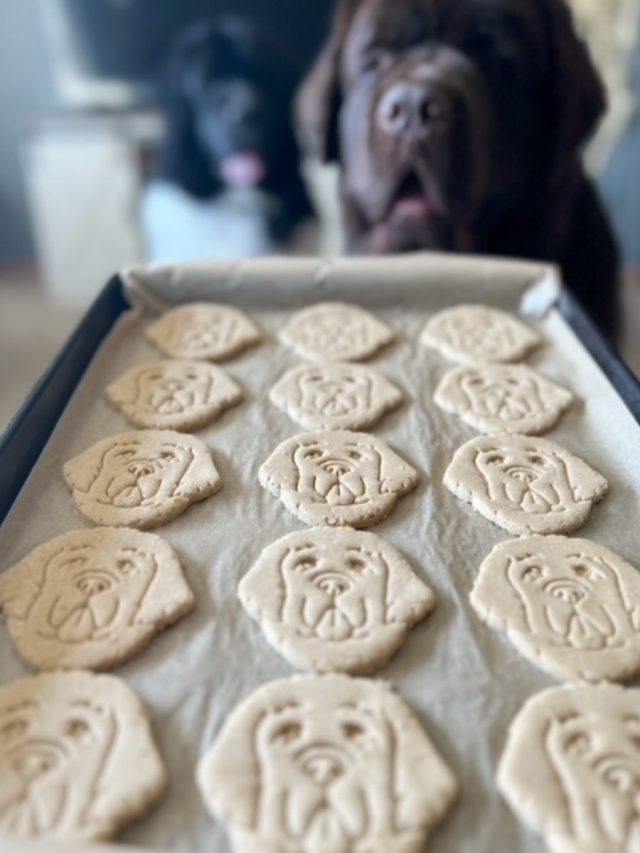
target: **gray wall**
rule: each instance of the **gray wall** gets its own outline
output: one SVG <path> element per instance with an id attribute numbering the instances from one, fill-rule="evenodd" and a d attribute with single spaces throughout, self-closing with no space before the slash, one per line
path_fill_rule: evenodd
<path id="1" fill-rule="evenodd" d="M 15 264 L 32 261 L 34 257 L 34 244 L 30 226 L 21 165 L 19 159 L 19 135 L 31 116 L 43 110 L 49 110 L 58 106 L 53 85 L 50 60 L 44 40 L 37 0 L 0 0 L 0 264 Z"/>

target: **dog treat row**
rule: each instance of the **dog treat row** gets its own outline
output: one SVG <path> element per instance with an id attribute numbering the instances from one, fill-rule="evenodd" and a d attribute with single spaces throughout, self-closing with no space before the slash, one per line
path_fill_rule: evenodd
<path id="1" fill-rule="evenodd" d="M 370 358 L 392 341 L 393 332 L 367 311 L 340 303 L 323 303 L 297 313 L 280 333 L 280 340 L 314 363 L 289 369 L 269 393 L 271 401 L 308 432 L 284 440 L 260 467 L 259 482 L 310 529 L 290 533 L 268 546 L 241 580 L 238 593 L 244 609 L 260 626 L 267 642 L 295 667 L 313 672 L 263 685 L 233 711 L 199 765 L 198 779 L 206 804 L 229 830 L 236 850 L 275 849 L 296 843 L 300 850 L 346 850 L 356 843 L 376 851 L 421 849 L 430 829 L 444 816 L 456 793 L 456 783 L 415 717 L 385 683 L 361 678 L 381 668 L 403 643 L 412 626 L 432 611 L 436 598 L 395 547 L 364 529 L 388 517 L 399 499 L 417 485 L 418 473 L 383 441 L 365 432 L 404 401 L 400 390 L 374 368 L 350 362 Z M 140 530 L 162 525 L 223 487 L 209 448 L 186 431 L 200 429 L 243 398 L 241 388 L 214 362 L 229 358 L 261 340 L 259 331 L 244 314 L 226 306 L 195 304 L 171 310 L 146 330 L 147 338 L 169 358 L 136 366 L 107 388 L 107 397 L 140 429 L 106 438 L 65 465 L 64 473 L 79 511 L 99 528 L 70 532 L 41 546 L 0 577 L 0 602 L 10 636 L 24 660 L 39 670 L 62 669 L 0 687 L 0 708 L 21 747 L 29 743 L 18 709 L 30 705 L 28 725 L 62 746 L 77 728 L 76 744 L 88 744 L 86 732 L 99 731 L 100 750 L 77 749 L 63 774 L 86 779 L 85 791 L 45 824 L 25 805 L 33 789 L 27 784 L 8 820 L 14 834 L 63 838 L 106 838 L 154 803 L 164 789 L 165 775 L 140 703 L 120 679 L 83 671 L 112 668 L 140 651 L 157 633 L 190 611 L 195 603 L 176 555 L 162 538 Z M 639 626 L 633 595 L 640 578 L 632 566 L 595 543 L 552 534 L 575 531 L 608 489 L 603 477 L 567 450 L 535 435 L 551 428 L 573 402 L 570 392 L 517 362 L 541 342 L 536 333 L 505 313 L 480 306 L 459 306 L 435 315 L 422 332 L 421 343 L 464 365 L 446 373 L 435 392 L 435 404 L 485 434 L 458 448 L 443 478 L 447 489 L 517 538 L 498 545 L 483 562 L 470 598 L 480 618 L 505 633 L 524 655 L 560 677 L 595 681 L 626 677 L 640 669 Z M 557 849 L 561 843 L 608 844 L 638 831 L 629 823 L 574 818 L 590 791 L 583 766 L 616 758 L 601 742 L 635 737 L 632 690 L 582 684 L 548 690 L 528 702 L 514 723 L 499 767 L 498 784 L 516 811 Z M 139 749 L 139 775 L 130 773 L 125 797 L 102 776 L 107 756 L 124 755 L 133 732 Z M 549 780 L 542 792 L 531 790 L 545 761 Z M 540 766 L 538 775 L 525 772 L 532 750 Z M 98 782 L 106 792 L 99 806 L 90 800 Z M 84 718 L 70 719 L 74 706 L 82 705 Z M 554 792 L 564 792 L 562 816 Z"/>

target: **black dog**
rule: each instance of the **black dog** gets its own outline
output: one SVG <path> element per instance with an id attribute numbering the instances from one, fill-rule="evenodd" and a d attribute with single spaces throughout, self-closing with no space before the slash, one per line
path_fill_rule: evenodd
<path id="1" fill-rule="evenodd" d="M 258 27 L 240 18 L 228 16 L 215 21 L 192 25 L 178 40 L 170 60 L 167 90 L 167 138 L 159 158 L 157 178 L 177 186 L 194 199 L 209 203 L 227 189 L 250 188 L 257 189 L 276 201 L 268 209 L 268 228 L 273 240 L 285 241 L 293 229 L 309 212 L 309 203 L 299 169 L 299 151 L 292 128 L 291 105 L 298 76 L 294 67 L 275 47 Z"/>
<path id="2" fill-rule="evenodd" d="M 341 162 L 345 220 L 352 252 L 389 252 L 428 248 L 492 253 L 554 261 L 561 264 L 566 281 L 605 330 L 614 330 L 616 310 L 617 251 L 595 191 L 583 172 L 579 154 L 604 108 L 603 90 L 583 44 L 576 37 L 569 11 L 561 0 L 339 0 L 331 36 L 300 92 L 297 107 L 302 130 L 319 144 L 321 156 Z"/>

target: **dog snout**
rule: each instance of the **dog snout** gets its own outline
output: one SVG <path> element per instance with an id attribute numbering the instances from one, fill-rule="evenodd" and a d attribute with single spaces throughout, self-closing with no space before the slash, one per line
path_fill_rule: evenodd
<path id="1" fill-rule="evenodd" d="M 415 82 L 401 81 L 392 85 L 380 99 L 377 111 L 377 123 L 381 130 L 394 137 L 423 137 L 434 126 L 447 126 L 450 122 L 453 110 L 451 97 L 444 87 L 434 80 L 419 84 Z"/>

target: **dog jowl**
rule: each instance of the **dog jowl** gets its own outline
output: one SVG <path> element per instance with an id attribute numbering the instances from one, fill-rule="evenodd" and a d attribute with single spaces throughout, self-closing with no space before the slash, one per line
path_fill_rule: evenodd
<path id="1" fill-rule="evenodd" d="M 351 251 L 382 253 L 428 248 L 505 254 L 560 262 L 567 281 L 603 325 L 613 326 L 616 259 L 615 245 L 598 200 L 581 167 L 580 151 L 604 110 L 603 91 L 585 47 L 577 37 L 565 0 L 396 0 L 340 0 L 329 39 L 297 97 L 298 122 L 321 156 L 341 163 L 343 206 Z"/>

